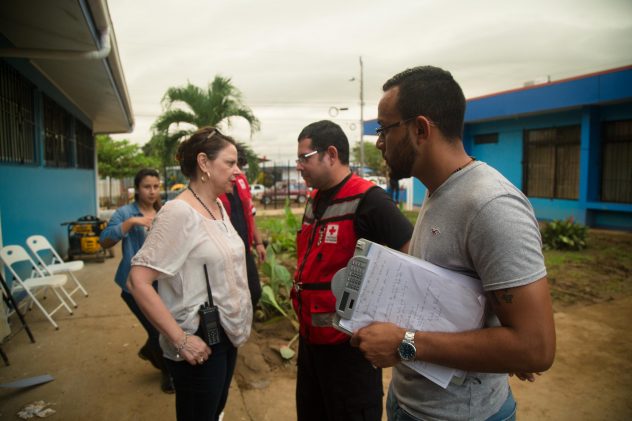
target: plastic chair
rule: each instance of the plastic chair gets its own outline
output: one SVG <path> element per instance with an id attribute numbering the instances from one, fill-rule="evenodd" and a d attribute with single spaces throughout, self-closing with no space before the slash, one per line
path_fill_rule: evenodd
<path id="1" fill-rule="evenodd" d="M 67 275 L 52 275 L 46 276 L 39 268 L 22 247 L 18 245 L 9 245 L 0 249 L 0 258 L 5 265 L 14 277 L 14 281 L 11 286 L 11 294 L 22 291 L 30 298 L 29 306 L 36 305 L 57 330 L 59 327 L 52 317 L 59 309 L 65 308 L 72 316 L 73 312 L 64 299 L 62 298 L 62 294 L 69 298 L 68 294 L 63 287 L 67 281 Z M 51 311 L 47 311 L 36 296 L 41 291 L 45 292 L 50 287 L 61 303 Z M 30 277 L 24 279 L 18 272 L 18 266 L 23 266 L 30 267 L 31 273 Z"/>
<path id="2" fill-rule="evenodd" d="M 78 291 L 81 291 L 87 298 L 88 294 L 83 286 L 75 276 L 73 272 L 81 270 L 84 266 L 84 262 L 80 260 L 64 262 L 56 251 L 44 236 L 38 235 L 32 235 L 26 239 L 27 245 L 47 273 L 51 275 L 62 273 L 67 274 L 74 282 L 76 286 L 73 290 L 68 293 L 71 296 Z M 78 305 L 70 297 L 70 301 L 75 308 Z M 44 260 L 45 255 L 50 256 L 47 264 Z"/>

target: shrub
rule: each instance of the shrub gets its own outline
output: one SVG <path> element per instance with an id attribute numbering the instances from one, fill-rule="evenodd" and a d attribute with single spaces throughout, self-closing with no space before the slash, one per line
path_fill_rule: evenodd
<path id="1" fill-rule="evenodd" d="M 300 227 L 300 223 L 292 212 L 289 201 L 286 201 L 284 212 L 284 219 L 276 218 L 272 218 L 258 223 L 260 229 L 266 232 L 270 246 L 276 254 L 286 254 L 292 257 L 296 257 L 296 233 Z"/>
<path id="2" fill-rule="evenodd" d="M 542 230 L 542 235 L 543 245 L 545 249 L 572 250 L 581 250 L 586 248 L 587 226 L 574 222 L 574 219 L 571 217 L 564 220 L 555 220 L 546 224 Z"/>

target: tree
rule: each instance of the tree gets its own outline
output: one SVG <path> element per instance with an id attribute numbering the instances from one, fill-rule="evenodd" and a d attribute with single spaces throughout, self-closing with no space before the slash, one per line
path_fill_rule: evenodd
<path id="1" fill-rule="evenodd" d="M 378 176 L 388 176 L 388 172 L 387 167 L 380 150 L 376 148 L 374 143 L 363 141 L 364 151 L 364 166 L 373 170 Z M 352 153 L 354 162 L 359 163 L 360 161 L 360 144 L 358 141 L 352 149 Z"/>
<path id="2" fill-rule="evenodd" d="M 244 171 L 248 180 L 251 184 L 255 183 L 259 174 L 260 169 L 259 166 L 259 160 L 256 154 L 249 145 L 242 142 L 237 142 L 240 147 L 244 149 L 246 156 L 247 164 L 248 168 Z"/>
<path id="3" fill-rule="evenodd" d="M 155 150 L 163 163 L 163 168 L 172 164 L 179 141 L 201 127 L 208 126 L 216 126 L 225 121 L 229 128 L 231 124 L 230 117 L 242 117 L 249 123 L 251 135 L 260 129 L 260 122 L 254 115 L 249 107 L 244 104 L 241 92 L 231 83 L 232 79 L 217 75 L 205 90 L 188 82 L 184 87 L 170 87 L 163 97 L 162 102 L 164 111 L 153 124 L 154 134 L 151 141 L 152 145 L 149 149 Z M 253 154 L 248 154 L 249 167 L 258 168 L 256 157 L 250 148 L 246 148 Z M 184 107 L 176 107 L 176 105 L 184 105 Z M 185 128 L 179 126 L 185 124 Z"/>
<path id="4" fill-rule="evenodd" d="M 100 177 L 110 177 L 109 194 L 111 202 L 111 185 L 112 179 L 120 179 L 128 177 L 133 177 L 141 168 L 156 168 L 158 163 L 157 160 L 149 156 L 145 156 L 139 146 L 131 143 L 127 140 L 116 141 L 108 135 L 96 135 L 97 149 L 97 154 L 99 173 Z"/>
<path id="5" fill-rule="evenodd" d="M 166 191 L 171 185 L 171 181 L 169 177 L 167 169 L 169 167 L 179 165 L 175 157 L 178 145 L 178 141 L 180 137 L 185 136 L 180 132 L 176 135 L 170 136 L 162 132 L 154 132 L 152 137 L 142 148 L 143 152 L 148 156 L 151 156 L 159 162 L 163 172 L 163 178 Z"/>

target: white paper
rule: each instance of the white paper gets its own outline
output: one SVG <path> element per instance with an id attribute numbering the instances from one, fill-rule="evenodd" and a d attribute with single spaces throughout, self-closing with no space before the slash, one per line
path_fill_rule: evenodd
<path id="1" fill-rule="evenodd" d="M 344 329 L 353 332 L 375 321 L 390 322 L 410 330 L 433 332 L 457 332 L 481 328 L 484 320 L 485 299 L 480 280 L 449 270 L 376 244 L 372 244 L 367 255 L 369 262 L 351 319 L 341 319 L 338 324 Z M 461 377 L 465 372 L 454 369 L 420 361 L 403 363 L 442 387 L 447 387 L 453 376 Z"/>

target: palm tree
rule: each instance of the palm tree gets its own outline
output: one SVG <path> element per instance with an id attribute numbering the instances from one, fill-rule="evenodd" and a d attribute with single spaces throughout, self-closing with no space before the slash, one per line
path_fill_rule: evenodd
<path id="1" fill-rule="evenodd" d="M 241 92 L 231 83 L 232 79 L 217 75 L 205 90 L 188 82 L 184 87 L 169 87 L 162 100 L 165 110 L 154 123 L 154 127 L 157 131 L 169 134 L 171 126 L 186 123 L 196 128 L 184 131 L 190 133 L 201 127 L 208 126 L 215 126 L 231 117 L 242 117 L 249 123 L 251 135 L 260 129 L 260 121 L 255 117 L 250 108 L 243 103 Z M 188 106 L 188 110 L 181 108 L 174 108 L 175 103 L 182 103 Z M 231 121 L 227 120 L 227 125 L 231 127 Z"/>
<path id="2" fill-rule="evenodd" d="M 242 117 L 249 123 L 251 135 L 260 129 L 260 122 L 254 115 L 249 107 L 243 103 L 241 92 L 232 84 L 230 78 L 217 75 L 205 90 L 188 82 L 184 87 L 170 87 L 166 92 L 162 100 L 164 111 L 153 124 L 154 134 L 152 141 L 159 151 L 166 171 L 166 167 L 174 163 L 175 152 L 179 141 L 201 127 L 208 126 L 216 126 L 225 120 L 229 128 L 231 124 L 230 117 Z M 248 159 L 256 164 L 256 157 L 249 147 L 244 145 L 249 152 Z M 181 122 L 193 127 L 185 128 L 180 127 Z M 182 104 L 187 107 L 175 107 L 176 104 Z"/>

